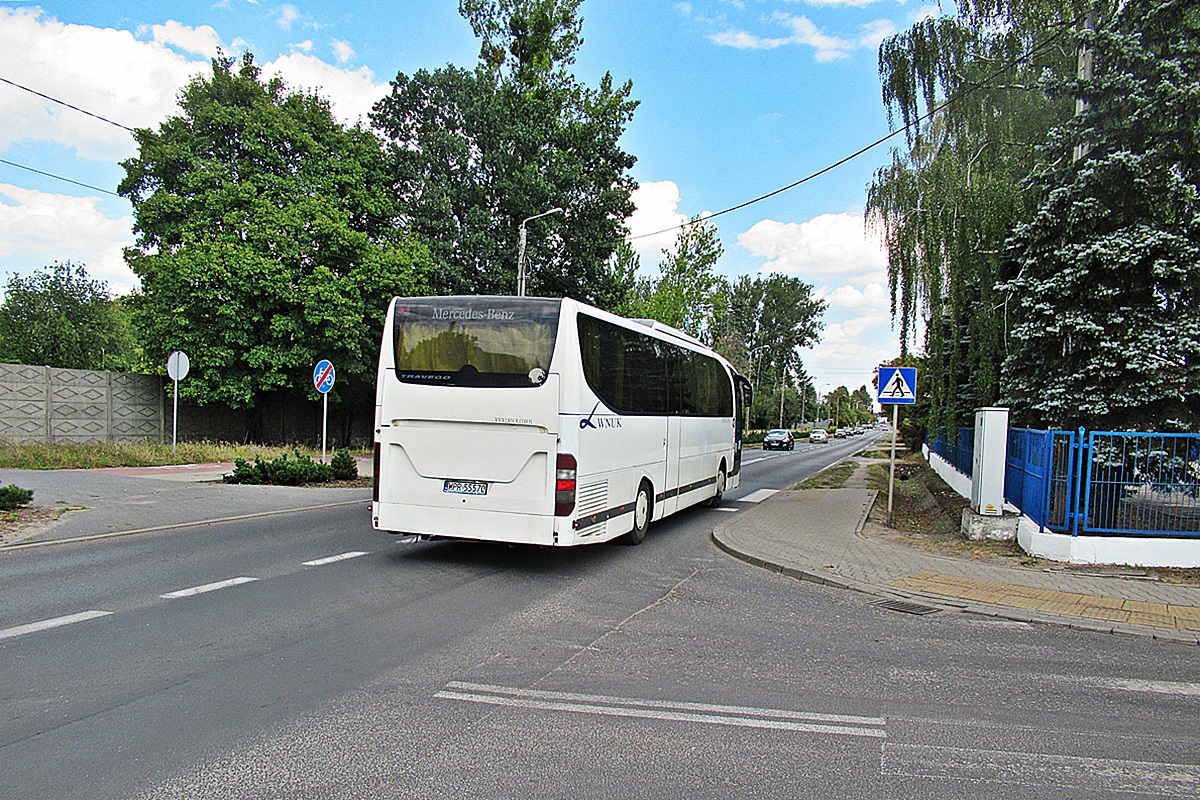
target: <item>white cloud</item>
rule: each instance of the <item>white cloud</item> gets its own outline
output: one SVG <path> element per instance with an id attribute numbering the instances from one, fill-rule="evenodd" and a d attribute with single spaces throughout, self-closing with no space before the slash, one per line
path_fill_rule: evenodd
<path id="1" fill-rule="evenodd" d="M 302 17 L 299 10 L 296 6 L 289 4 L 283 4 L 280 8 L 278 17 L 276 19 L 276 24 L 282 29 L 290 32 L 296 22 L 300 21 Z"/>
<path id="2" fill-rule="evenodd" d="M 890 318 L 886 315 L 871 314 L 827 325 L 819 344 L 801 353 L 806 372 L 813 378 L 818 390 L 823 393 L 839 386 L 847 386 L 851 391 L 865 385 L 870 389 L 875 370 L 878 365 L 899 355 L 899 339 L 890 329 Z"/>
<path id="3" fill-rule="evenodd" d="M 677 228 L 688 221 L 688 217 L 677 210 L 681 200 L 679 186 L 672 181 L 643 182 L 631 195 L 637 209 L 626 221 L 630 232 L 631 244 L 642 260 L 643 268 L 658 263 L 661 258 L 662 250 L 673 248 L 678 232 Z"/>
<path id="4" fill-rule="evenodd" d="M 760 36 L 744 30 L 728 28 L 709 36 L 710 40 L 719 45 L 745 50 L 768 50 L 795 45 L 811 47 L 815 52 L 815 59 L 819 62 L 828 62 L 848 58 L 853 51 L 860 49 L 875 49 L 881 40 L 895 31 L 895 25 L 887 20 L 877 20 L 862 26 L 860 35 L 855 40 L 836 36 L 823 32 L 809 17 L 776 12 L 769 17 L 771 22 L 787 31 L 788 35 L 771 37 Z M 856 3 L 841 3 L 849 6 Z"/>
<path id="5" fill-rule="evenodd" d="M 0 9 L 0 74 L 22 85 L 80 107 L 128 127 L 152 127 L 177 110 L 176 95 L 194 74 L 208 69 L 208 59 L 191 61 L 170 47 L 209 48 L 217 41 L 211 29 L 189 29 L 175 22 L 154 28 L 154 41 L 141 41 L 128 31 L 65 24 L 43 16 L 40 9 Z M 128 131 L 9 86 L 0 87 L 0 152 L 16 142 L 56 142 L 73 149 L 84 159 L 112 162 L 135 155 L 136 145 Z"/>
<path id="6" fill-rule="evenodd" d="M 209 59 L 217 56 L 221 46 L 220 37 L 210 25 L 191 28 L 169 19 L 165 24 L 152 26 L 153 41 L 164 46 L 174 46 L 186 52 L 197 54 Z"/>
<path id="7" fill-rule="evenodd" d="M 29 274 L 53 263 L 67 260 L 86 265 L 89 276 L 107 281 L 110 291 L 119 294 L 128 293 L 134 286 L 137 280 L 123 260 L 122 248 L 133 243 L 130 218 L 110 218 L 98 209 L 99 198 L 59 195 L 0 184 L 0 256 L 8 270 Z"/>
<path id="8" fill-rule="evenodd" d="M 861 289 L 849 284 L 841 286 L 831 291 L 827 290 L 816 293 L 828 302 L 830 308 L 843 309 L 866 309 L 890 311 L 890 294 L 887 288 L 881 283 L 870 283 Z"/>
<path id="9" fill-rule="evenodd" d="M 803 223 L 786 223 L 764 219 L 738 237 L 738 243 L 754 255 L 768 260 L 761 270 L 796 275 L 809 282 L 822 283 L 835 279 L 858 278 L 860 282 L 882 282 L 886 266 L 886 254 L 878 236 L 865 230 L 862 214 L 843 213 L 822 215 Z"/>
<path id="10" fill-rule="evenodd" d="M 331 40 L 331 46 L 335 57 L 340 64 L 345 64 L 355 58 L 356 54 L 352 46 L 347 42 L 343 40 Z"/>
<path id="11" fill-rule="evenodd" d="M 309 54 L 297 52 L 282 56 L 262 66 L 264 75 L 279 74 L 291 89 L 313 91 L 330 100 L 334 114 L 343 122 L 352 123 L 361 118 L 365 120 L 373 105 L 388 93 L 389 87 L 387 83 L 375 83 L 373 71 L 365 66 L 352 71 L 339 68 Z"/>

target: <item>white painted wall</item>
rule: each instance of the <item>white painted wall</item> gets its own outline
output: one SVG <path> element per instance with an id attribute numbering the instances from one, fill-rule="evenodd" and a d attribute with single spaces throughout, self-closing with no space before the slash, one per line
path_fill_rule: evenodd
<path id="1" fill-rule="evenodd" d="M 1079 564 L 1193 568 L 1200 568 L 1200 539 L 1177 537 L 1074 536 L 1040 530 L 1038 524 L 1022 514 L 1016 538 L 1022 549 L 1034 556 L 1067 563 Z M 965 498 L 971 498 L 971 478 L 959 472 L 947 461 L 923 445 L 922 451 L 933 470 L 953 489 Z"/>

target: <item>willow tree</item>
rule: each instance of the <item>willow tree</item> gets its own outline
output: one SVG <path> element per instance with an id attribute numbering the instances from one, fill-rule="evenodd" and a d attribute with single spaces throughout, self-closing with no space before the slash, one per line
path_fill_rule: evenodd
<path id="1" fill-rule="evenodd" d="M 887 249 L 892 312 L 900 330 L 902 354 L 906 356 L 923 330 L 926 369 L 920 383 L 931 404 L 930 426 L 953 430 L 968 421 L 973 408 L 998 401 L 1000 371 L 1005 355 L 1005 298 L 994 289 L 1005 276 L 1004 243 L 1016 224 L 1031 217 L 1043 189 L 1030 181 L 1037 149 L 1052 126 L 1072 115 L 1072 101 L 1047 97 L 1039 83 L 1044 72 L 1073 72 L 1076 58 L 1066 35 L 1074 26 L 1076 8 L 1069 2 L 960 0 L 958 16 L 927 19 L 882 43 L 878 60 L 884 100 L 891 122 L 904 125 L 906 146 L 893 152 L 892 164 L 878 170 L 868 193 L 868 221 L 882 232 Z"/>

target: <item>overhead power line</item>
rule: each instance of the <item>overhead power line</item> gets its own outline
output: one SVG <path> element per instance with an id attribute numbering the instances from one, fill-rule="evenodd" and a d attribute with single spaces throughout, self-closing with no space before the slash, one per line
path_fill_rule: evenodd
<path id="1" fill-rule="evenodd" d="M 1061 25 L 1059 31 L 1026 53 L 1011 60 L 980 82 L 965 89 L 918 117 L 911 123 L 888 134 L 820 169 L 792 183 L 731 207 L 706 215 L 700 222 L 740 210 L 795 188 L 827 173 L 864 154 L 906 131 L 929 120 L 946 107 L 982 89 L 991 80 L 1004 74 L 1006 70 L 1034 57 L 1054 45 L 1060 37 L 1076 26 L 1077 20 Z M 683 229 L 695 223 L 690 221 L 654 232 L 627 237 L 627 241 L 647 238 Z"/>
<path id="2" fill-rule="evenodd" d="M 100 192 L 117 197 L 122 196 L 117 193 L 110 190 L 77 181 L 61 176 L 4 159 L 0 157 L 0 163 L 48 177 L 85 188 Z"/>
<path id="3" fill-rule="evenodd" d="M 17 83 L 9 79 L 0 76 L 0 82 L 7 84 L 52 102 L 120 128 L 131 133 L 135 132 L 133 128 L 81 108 L 43 93 Z"/>

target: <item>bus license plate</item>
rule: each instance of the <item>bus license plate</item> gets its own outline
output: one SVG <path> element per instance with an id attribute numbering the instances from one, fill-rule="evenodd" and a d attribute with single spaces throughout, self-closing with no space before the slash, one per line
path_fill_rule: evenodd
<path id="1" fill-rule="evenodd" d="M 487 495 L 487 485 L 485 482 L 469 481 L 463 481 L 445 480 L 443 492 L 470 495 Z"/>

